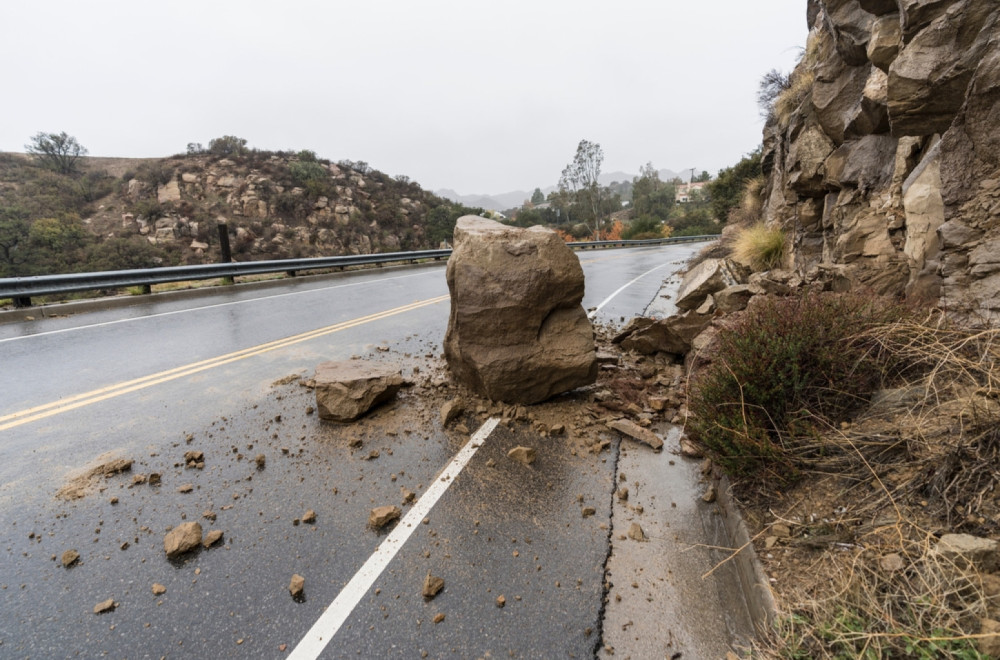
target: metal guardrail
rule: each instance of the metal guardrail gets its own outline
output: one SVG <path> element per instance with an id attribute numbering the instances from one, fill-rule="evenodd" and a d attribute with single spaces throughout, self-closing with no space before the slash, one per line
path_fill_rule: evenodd
<path id="1" fill-rule="evenodd" d="M 440 260 L 450 256 L 452 249 L 433 250 L 299 259 L 256 261 L 125 270 L 9 278 L 0 278 L 0 299 L 13 298 L 15 307 L 29 307 L 31 297 L 95 290 L 141 286 L 148 294 L 151 285 L 178 282 L 283 272 L 293 276 L 300 271 L 327 269 L 341 269 L 352 266 L 412 263 L 422 260 Z M 716 239 L 717 235 L 699 236 L 644 240 L 595 241 L 567 243 L 571 248 L 581 249 L 628 247 L 693 242 Z"/>

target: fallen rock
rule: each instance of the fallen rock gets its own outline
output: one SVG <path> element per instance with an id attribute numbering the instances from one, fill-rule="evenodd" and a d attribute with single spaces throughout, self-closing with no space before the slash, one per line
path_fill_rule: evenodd
<path id="1" fill-rule="evenodd" d="M 892 572 L 899 571 L 905 568 L 905 563 L 901 555 L 897 553 L 891 553 L 884 556 L 879 559 L 879 564 L 882 569 L 887 572 Z"/>
<path id="2" fill-rule="evenodd" d="M 311 510 L 307 510 L 302 517 L 302 522 L 308 524 L 312 524 L 316 522 L 316 515 L 315 511 Z"/>
<path id="3" fill-rule="evenodd" d="M 197 522 L 187 522 L 179 525 L 166 534 L 164 540 L 164 548 L 168 558 L 172 558 L 178 556 L 196 548 L 202 542 L 202 526 Z"/>
<path id="4" fill-rule="evenodd" d="M 527 466 L 532 464 L 536 458 L 536 450 L 533 448 L 521 446 L 517 446 L 508 451 L 507 456 L 509 458 L 522 463 Z"/>
<path id="5" fill-rule="evenodd" d="M 184 494 L 192 492 L 194 488 L 193 484 L 184 484 L 177 488 L 177 492 Z"/>
<path id="6" fill-rule="evenodd" d="M 263 470 L 266 466 L 266 455 L 260 454 L 255 457 L 255 463 L 258 470 Z"/>
<path id="7" fill-rule="evenodd" d="M 445 615 L 442 613 L 438 613 L 433 617 L 432 622 L 435 624 L 442 623 L 445 619 Z"/>
<path id="8" fill-rule="evenodd" d="M 432 575 L 428 572 L 423 583 L 422 592 L 423 597 L 427 599 L 432 599 L 442 590 L 445 584 L 443 578 Z"/>
<path id="9" fill-rule="evenodd" d="M 67 568 L 71 567 L 78 562 L 80 558 L 80 554 L 75 550 L 71 549 L 66 551 L 62 554 L 61 561 L 63 566 Z"/>
<path id="10" fill-rule="evenodd" d="M 717 491 L 715 483 L 711 483 L 706 490 L 702 496 L 701 500 L 707 503 L 712 503 L 716 501 L 717 495 Z"/>
<path id="11" fill-rule="evenodd" d="M 204 467 L 204 454 L 202 451 L 193 450 L 185 452 L 184 457 L 186 468 L 196 468 L 200 463 L 202 468 Z"/>
<path id="12" fill-rule="evenodd" d="M 162 595 L 166 593 L 166 587 L 163 585 L 155 582 L 152 586 L 152 593 L 155 595 Z"/>
<path id="13" fill-rule="evenodd" d="M 606 424 L 608 428 L 616 431 L 628 437 L 643 443 L 658 451 L 662 449 L 663 445 L 662 439 L 654 432 L 626 419 L 620 419 L 611 421 Z"/>
<path id="14" fill-rule="evenodd" d="M 290 593 L 293 598 L 297 598 L 301 597 L 304 591 L 304 577 L 294 573 L 290 580 L 289 589 Z"/>
<path id="15" fill-rule="evenodd" d="M 740 270 L 737 265 L 726 259 L 706 259 L 685 274 L 679 287 L 675 301 L 676 307 L 681 310 L 692 310 L 697 308 L 705 301 L 708 296 L 724 289 L 741 283 L 739 279 Z"/>
<path id="16" fill-rule="evenodd" d="M 581 513 L 584 518 L 592 516 L 596 514 L 596 508 L 589 506 L 582 508 Z"/>
<path id="17" fill-rule="evenodd" d="M 220 530 L 210 530 L 204 537 L 202 543 L 203 547 L 208 548 L 222 540 L 224 533 Z"/>
<path id="18" fill-rule="evenodd" d="M 502 608 L 506 605 L 506 600 L 505 596 L 501 595 L 499 596 L 498 596 L 496 600 L 496 604 L 498 608 Z"/>
<path id="19" fill-rule="evenodd" d="M 94 606 L 93 611 L 94 614 L 99 614 L 114 610 L 118 605 L 113 599 L 109 599 L 98 603 Z"/>
<path id="20" fill-rule="evenodd" d="M 632 522 L 628 530 L 627 535 L 630 538 L 637 541 L 643 541 L 647 540 L 643 530 L 640 524 L 636 522 Z"/>
<path id="21" fill-rule="evenodd" d="M 374 407 L 393 398 L 405 382 L 398 367 L 354 360 L 332 362 L 324 362 L 317 366 L 315 377 L 315 391 L 318 411 L 321 419 L 343 422 L 349 422 L 358 419 Z"/>
<path id="22" fill-rule="evenodd" d="M 446 427 L 459 416 L 465 412 L 465 403 L 461 398 L 455 397 L 447 402 L 442 406 L 440 414 L 442 426 Z"/>
<path id="23" fill-rule="evenodd" d="M 579 259 L 555 232 L 541 227 L 515 228 L 475 216 L 464 216 L 458 220 L 454 234 L 454 250 L 448 262 L 446 275 L 451 297 L 451 311 L 444 346 L 445 356 L 454 378 L 474 391 L 496 401 L 531 404 L 542 401 L 561 393 L 595 382 L 598 371 L 593 329 L 581 304 L 585 283 Z"/>
<path id="24" fill-rule="evenodd" d="M 375 508 L 371 510 L 368 521 L 369 526 L 375 529 L 380 529 L 392 522 L 400 518 L 402 512 L 399 507 L 392 505 L 388 505 Z"/>
<path id="25" fill-rule="evenodd" d="M 967 534 L 944 534 L 939 540 L 934 549 L 934 553 L 944 559 L 953 562 L 960 568 L 967 568 L 971 566 L 983 573 L 995 572 L 1000 566 L 1000 542 L 992 539 L 974 536 Z"/>
<path id="26" fill-rule="evenodd" d="M 703 451 L 686 436 L 682 436 L 679 441 L 680 453 L 684 456 L 690 458 L 699 459 L 704 457 Z"/>
<path id="27" fill-rule="evenodd" d="M 404 503 L 411 503 L 415 500 L 415 496 L 416 496 L 414 492 L 404 487 L 401 487 L 401 493 Z"/>

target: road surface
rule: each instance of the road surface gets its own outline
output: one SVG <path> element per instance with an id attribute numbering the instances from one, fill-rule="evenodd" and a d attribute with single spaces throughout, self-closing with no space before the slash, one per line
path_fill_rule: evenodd
<path id="1" fill-rule="evenodd" d="M 304 279 L 277 288 L 231 287 L 198 298 L 0 326 L 0 657 L 286 657 L 514 657 L 592 657 L 600 644 L 617 450 L 596 455 L 579 450 L 571 433 L 538 443 L 539 457 L 530 469 L 506 459 L 506 450 L 525 441 L 526 425 L 504 421 L 488 436 L 469 442 L 479 418 L 465 418 L 470 433 L 441 429 L 438 410 L 413 391 L 358 425 L 323 424 L 312 413 L 313 393 L 296 382 L 319 362 L 358 356 L 399 361 L 406 375 L 434 389 L 441 347 L 449 309 L 443 266 L 433 265 Z M 644 311 L 664 279 L 701 246 L 684 245 L 579 253 L 587 278 L 585 307 L 594 309 L 595 321 L 617 323 Z M 377 548 L 391 537 L 366 526 L 369 510 L 384 503 L 427 512 L 396 527 L 410 535 L 383 558 L 384 568 L 372 575 Z M 221 543 L 172 561 L 164 557 L 163 537 L 168 528 L 190 521 L 225 532 Z M 88 468 L 115 457 L 133 459 L 131 473 L 95 475 L 84 498 L 67 500 L 55 494 Z M 445 578 L 445 589 L 431 601 L 420 596 L 427 573 Z M 433 495 L 433 487 L 464 447 L 469 461 Z M 306 577 L 304 598 L 292 599 L 287 588 L 293 573 Z M 186 468 L 184 453 L 204 451 L 204 469 Z M 78 551 L 81 560 L 65 569 L 60 559 L 66 550 Z M 96 616 L 92 608 L 110 598 L 116 609 Z M 158 486 L 134 481 L 153 472 L 162 478 Z M 416 504 L 403 504 L 403 488 L 414 492 Z M 300 521 L 307 510 L 316 511 L 314 524 Z"/>

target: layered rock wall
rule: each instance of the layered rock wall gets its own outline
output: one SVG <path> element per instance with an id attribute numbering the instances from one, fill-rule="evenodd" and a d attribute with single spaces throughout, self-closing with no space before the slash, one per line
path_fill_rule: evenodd
<path id="1" fill-rule="evenodd" d="M 769 223 L 784 227 L 795 237 L 788 265 L 805 276 L 836 268 L 858 283 L 883 293 L 900 293 L 997 318 L 1000 313 L 1000 5 L 994 0 L 810 0 L 807 14 L 811 29 L 806 52 L 791 78 L 791 87 L 780 96 L 764 133 L 764 168 L 768 178 L 765 212 Z"/>

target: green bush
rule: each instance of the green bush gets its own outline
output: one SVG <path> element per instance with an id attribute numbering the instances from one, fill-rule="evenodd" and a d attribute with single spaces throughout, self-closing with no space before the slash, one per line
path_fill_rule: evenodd
<path id="1" fill-rule="evenodd" d="M 874 349 L 873 342 L 859 337 L 865 329 L 903 317 L 902 306 L 871 296 L 808 292 L 794 298 L 760 297 L 718 334 L 718 349 L 711 364 L 693 379 L 689 407 L 694 416 L 690 428 L 692 435 L 716 453 L 720 464 L 731 474 L 754 475 L 765 471 L 780 481 L 793 479 L 795 471 L 794 439 L 811 437 L 818 426 L 836 423 L 867 400 L 879 388 L 889 366 L 888 359 Z"/>

